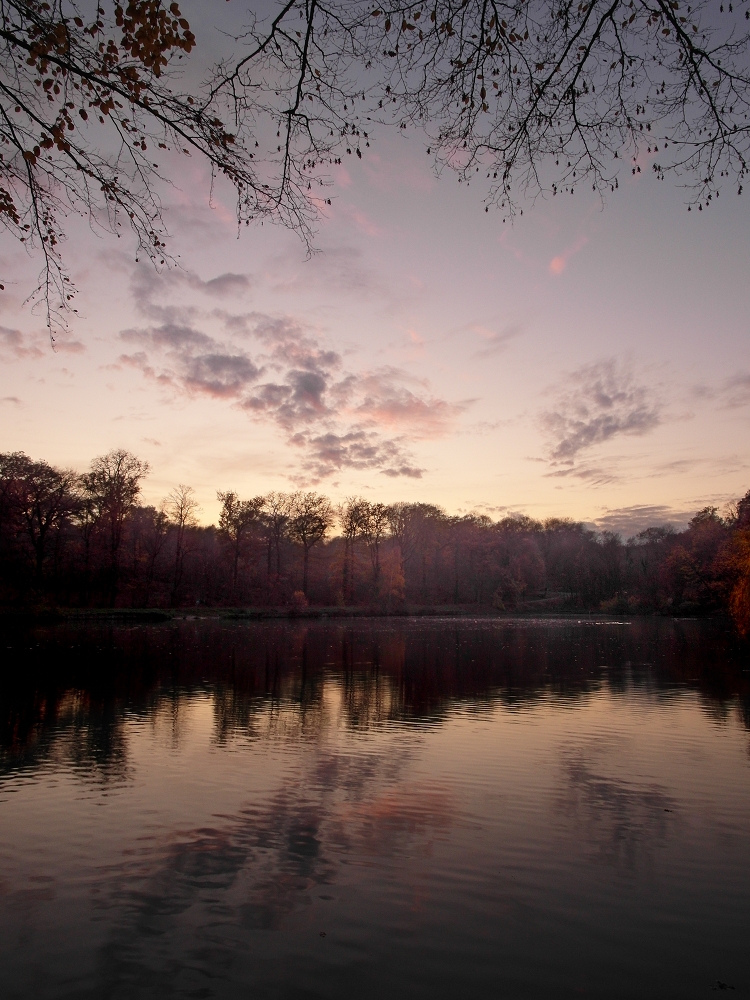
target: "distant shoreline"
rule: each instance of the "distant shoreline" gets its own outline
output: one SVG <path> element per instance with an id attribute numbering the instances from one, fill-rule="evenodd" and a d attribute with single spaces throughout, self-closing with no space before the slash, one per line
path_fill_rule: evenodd
<path id="1" fill-rule="evenodd" d="M 398 609 L 385 610 L 377 607 L 313 607 L 294 609 L 286 607 L 240 608 L 207 607 L 166 609 L 160 608 L 72 608 L 0 609 L 0 624 L 33 624 L 120 623 L 164 623 L 173 621 L 202 620 L 237 622 L 383 618 L 478 618 L 499 620 L 526 619 L 567 619 L 574 621 L 582 618 L 605 621 L 645 617 L 706 618 L 726 617 L 716 613 L 709 615 L 675 609 L 670 612 L 637 610 L 565 609 L 523 607 L 501 611 L 490 606 L 431 605 L 421 606 L 406 605 Z"/>

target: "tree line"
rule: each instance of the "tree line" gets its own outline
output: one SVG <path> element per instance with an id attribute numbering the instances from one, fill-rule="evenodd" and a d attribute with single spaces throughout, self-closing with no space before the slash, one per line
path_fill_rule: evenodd
<path id="1" fill-rule="evenodd" d="M 652 612 L 687 614 L 729 612 L 742 635 L 750 633 L 750 492 L 722 512 L 710 506 L 696 513 L 685 530 L 655 525 L 626 540 L 612 531 L 597 532 L 570 518 L 535 519 L 516 514 L 494 521 L 484 514 L 450 515 L 437 505 L 420 502 L 375 503 L 354 495 L 337 504 L 316 491 L 274 492 L 243 499 L 232 489 L 216 493 L 221 506 L 217 525 L 199 525 L 195 490 L 181 483 L 157 506 L 141 503 L 141 489 L 149 464 L 120 448 L 94 459 L 83 475 L 32 459 L 20 452 L 0 454 L 0 603 L 6 607 L 45 605 L 104 607 L 271 606 L 275 607 L 346 606 L 397 612 L 415 605 L 460 605 L 508 611 L 566 608 L 598 609 L 615 613 Z"/>

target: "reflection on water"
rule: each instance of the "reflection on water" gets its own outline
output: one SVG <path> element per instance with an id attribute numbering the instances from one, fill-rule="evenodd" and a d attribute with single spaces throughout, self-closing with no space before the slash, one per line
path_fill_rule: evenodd
<path id="1" fill-rule="evenodd" d="M 4 634 L 0 721 L 0 976 L 9 997 L 198 997 L 503 996 L 703 996 L 720 982 L 750 992 L 745 950 L 750 923 L 750 846 L 749 663 L 720 624 L 694 621 L 451 621 L 434 619 L 251 624 L 190 621 L 154 626 L 63 628 Z"/>

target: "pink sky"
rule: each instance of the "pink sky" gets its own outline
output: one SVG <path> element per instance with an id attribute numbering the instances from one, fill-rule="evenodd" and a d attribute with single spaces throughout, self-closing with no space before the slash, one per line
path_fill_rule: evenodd
<path id="1" fill-rule="evenodd" d="M 642 174 L 637 184 L 625 180 L 603 210 L 593 194 L 537 201 L 511 228 L 482 205 L 480 189 L 433 177 L 420 139 L 380 136 L 360 160 L 341 167 L 311 260 L 296 235 L 268 225 L 236 234 L 228 193 L 219 188 L 209 208 L 207 176 L 196 164 L 180 168 L 174 191 L 163 191 L 178 269 L 160 275 L 138 263 L 127 241 L 95 236 L 77 219 L 70 220 L 67 253 L 80 294 L 68 335 L 51 351 L 41 319 L 23 304 L 41 264 L 3 235 L 0 266 L 6 288 L 0 299 L 0 446 L 83 470 L 94 455 L 121 445 L 149 460 L 152 470 L 144 492 L 154 502 L 180 481 L 197 489 L 206 522 L 217 516 L 216 489 L 235 489 L 245 495 L 310 484 L 336 498 L 356 492 L 383 501 L 419 499 L 440 504 L 451 512 L 524 510 L 535 516 L 568 515 L 603 524 L 636 523 L 642 506 L 657 520 L 677 520 L 708 502 L 720 505 L 750 489 L 750 362 L 748 358 L 748 257 L 750 224 L 746 199 L 721 198 L 707 212 L 688 214 L 680 190 Z"/>

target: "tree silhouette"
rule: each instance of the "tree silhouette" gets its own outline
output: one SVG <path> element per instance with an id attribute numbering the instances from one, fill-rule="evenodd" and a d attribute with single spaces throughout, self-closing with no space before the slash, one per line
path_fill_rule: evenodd
<path id="1" fill-rule="evenodd" d="M 281 492 L 271 492 L 264 497 L 261 512 L 261 522 L 264 526 L 266 534 L 267 554 L 267 574 L 270 578 L 272 571 L 272 555 L 275 550 L 275 566 L 277 578 L 281 573 L 281 543 L 287 531 L 290 520 L 293 514 L 295 499 L 295 495 Z"/>
<path id="2" fill-rule="evenodd" d="M 89 472 L 80 477 L 80 482 L 85 500 L 91 503 L 99 525 L 105 533 L 109 558 L 109 603 L 114 605 L 117 595 L 119 579 L 120 555 L 125 520 L 135 505 L 140 495 L 140 483 L 149 470 L 148 464 L 124 449 L 116 449 L 93 460 Z"/>
<path id="3" fill-rule="evenodd" d="M 311 549 L 324 538 L 335 521 L 334 511 L 329 499 L 322 495 L 312 492 L 296 493 L 288 527 L 289 535 L 303 547 L 303 592 L 306 598 L 308 594 L 309 566 L 309 554 Z"/>
<path id="4" fill-rule="evenodd" d="M 342 594 L 345 602 L 353 598 L 354 590 L 354 548 L 357 535 L 363 532 L 367 516 L 369 505 L 362 497 L 347 497 L 336 509 L 336 515 L 339 521 L 344 541 L 344 556 L 342 570 Z"/>
<path id="5" fill-rule="evenodd" d="M 16 502 L 17 512 L 31 543 L 35 557 L 35 579 L 37 587 L 42 584 L 44 561 L 48 538 L 52 530 L 59 528 L 65 518 L 75 510 L 77 502 L 75 488 L 77 476 L 71 471 L 58 469 L 43 461 L 35 462 L 27 459 L 16 470 Z"/>
<path id="6" fill-rule="evenodd" d="M 332 166 L 348 156 L 363 157 L 378 126 L 421 130 L 437 171 L 454 170 L 462 183 L 482 182 L 487 209 L 496 205 L 505 220 L 521 210 L 523 197 L 572 193 L 584 183 L 604 194 L 614 191 L 623 172 L 679 175 L 690 188 L 689 207 L 706 208 L 728 182 L 741 194 L 750 134 L 749 10 L 746 3 L 722 4 L 701 0 L 689 7 L 675 0 L 512 0 L 436 0 L 378 5 L 357 0 L 288 0 L 266 19 L 254 16 L 221 62 L 207 71 L 205 84 L 187 91 L 176 71 L 193 52 L 197 41 L 176 2 L 99 0 L 94 18 L 86 20 L 73 0 L 0 0 L 0 221 L 27 246 L 40 248 L 45 263 L 39 286 L 51 328 L 63 319 L 74 291 L 60 253 L 63 217 L 71 208 L 114 233 L 131 228 L 139 250 L 159 266 L 168 260 L 158 187 L 168 179 L 167 152 L 196 154 L 235 188 L 238 224 L 270 218 L 293 228 L 310 247 L 316 218 L 325 210 Z"/>
<path id="7" fill-rule="evenodd" d="M 218 525 L 219 529 L 229 544 L 232 555 L 233 577 L 233 590 L 237 590 L 238 567 L 243 545 L 253 523 L 259 518 L 265 499 L 259 496 L 251 500 L 242 501 L 234 491 L 217 492 L 217 497 L 222 504 Z"/>
<path id="8" fill-rule="evenodd" d="M 197 511 L 201 509 L 195 497 L 195 492 L 193 488 L 184 484 L 180 484 L 164 499 L 163 508 L 175 533 L 175 553 L 171 601 L 172 605 L 176 603 L 184 568 L 186 533 L 188 529 L 197 525 Z"/>
<path id="9" fill-rule="evenodd" d="M 362 525 L 361 530 L 365 540 L 371 559 L 373 581 L 373 591 L 377 593 L 381 569 L 380 562 L 380 550 L 389 525 L 389 507 L 382 503 L 371 503 L 364 501 Z"/>

